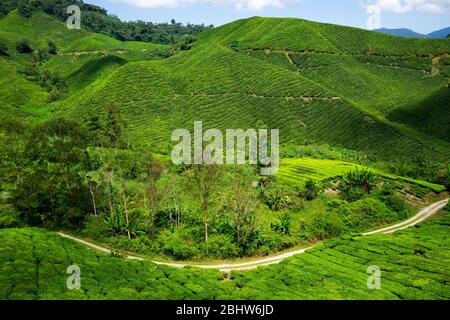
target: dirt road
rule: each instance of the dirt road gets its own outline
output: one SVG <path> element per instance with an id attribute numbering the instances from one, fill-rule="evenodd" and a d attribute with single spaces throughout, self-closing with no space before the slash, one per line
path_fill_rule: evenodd
<path id="1" fill-rule="evenodd" d="M 164 265 L 178 268 L 189 267 L 195 267 L 205 269 L 218 269 L 223 272 L 228 272 L 240 270 L 248 270 L 255 269 L 259 267 L 279 263 L 285 259 L 304 252 L 314 246 L 279 254 L 265 258 L 247 262 L 238 263 L 210 264 L 195 264 L 170 262 L 152 261 L 154 263 L 158 265 Z M 365 236 L 375 234 L 390 234 L 403 229 L 414 226 L 419 223 L 431 217 L 445 207 L 449 200 L 447 199 L 432 204 L 422 209 L 418 214 L 403 222 L 384 228 L 362 234 Z M 90 242 L 59 232 L 58 234 L 63 237 L 76 241 L 94 249 L 110 254 L 111 250 L 94 244 Z M 126 259 L 142 260 L 146 260 L 139 257 L 128 255 Z"/>

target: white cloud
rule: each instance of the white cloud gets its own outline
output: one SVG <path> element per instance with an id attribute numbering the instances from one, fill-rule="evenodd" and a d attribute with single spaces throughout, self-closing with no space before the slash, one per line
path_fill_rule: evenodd
<path id="1" fill-rule="evenodd" d="M 436 13 L 450 13 L 450 0 L 376 0 L 370 2 L 369 6 L 377 6 L 383 11 L 387 12 L 402 13 L 413 11 L 418 11 Z"/>
<path id="2" fill-rule="evenodd" d="M 191 4 L 198 3 L 214 4 L 218 5 L 231 6 L 237 9 L 246 9 L 256 11 L 261 10 L 268 7 L 274 7 L 278 8 L 282 7 L 288 3 L 293 2 L 299 0 L 108 0 L 118 3 L 123 3 L 132 5 L 143 8 L 158 8 L 163 7 L 170 8 L 174 8 Z"/>

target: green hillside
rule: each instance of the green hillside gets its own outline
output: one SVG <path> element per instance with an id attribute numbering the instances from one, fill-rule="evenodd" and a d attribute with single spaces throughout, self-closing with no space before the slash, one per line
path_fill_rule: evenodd
<path id="1" fill-rule="evenodd" d="M 445 140 L 447 123 L 437 127 L 430 117 L 424 118 L 427 122 L 413 127 L 407 117 L 390 116 L 397 110 L 408 110 L 421 104 L 436 92 L 448 90 L 446 77 L 431 75 L 431 55 L 450 50 L 450 41 L 427 40 L 419 45 L 414 39 L 399 46 L 396 38 L 364 31 L 375 49 L 390 51 L 411 46 L 417 48 L 419 57 L 393 58 L 357 52 L 346 53 L 341 27 L 326 26 L 301 20 L 289 21 L 289 28 L 282 32 L 280 20 L 253 18 L 201 33 L 192 50 L 161 61 L 144 62 L 131 65 L 119 71 L 95 90 L 65 101 L 63 115 L 72 106 L 71 114 L 81 115 L 88 105 L 98 107 L 99 112 L 114 100 L 119 106 L 129 125 L 130 130 L 137 139 L 165 144 L 174 128 L 190 128 L 194 120 L 203 120 L 206 127 L 228 128 L 231 122 L 235 127 L 250 128 L 262 122 L 269 127 L 281 129 L 283 143 L 326 143 L 363 151 L 382 158 L 409 159 L 428 152 L 438 159 L 449 159 L 450 143 L 427 137 L 429 133 Z M 305 27 L 321 35 L 310 39 L 326 39 L 340 49 L 325 48 L 324 42 L 305 44 L 304 40 L 282 34 L 302 34 Z M 361 30 L 349 29 L 347 38 L 358 37 Z M 126 83 L 128 95 L 121 95 L 122 83 Z M 435 109 L 445 109 L 445 100 L 436 104 Z M 306 50 L 314 53 L 298 54 L 292 50 Z M 276 35 L 277 44 L 271 42 L 270 34 Z M 288 52 L 277 53 L 284 39 L 283 50 Z M 302 49 L 290 44 L 309 45 Z M 428 50 L 429 58 L 424 57 L 423 50 Z M 372 56 L 376 63 L 367 62 Z M 238 47 L 231 45 L 236 40 Z"/>
<path id="2" fill-rule="evenodd" d="M 180 270 L 143 261 L 128 261 L 100 253 L 41 229 L 0 229 L 0 299 L 252 299 L 378 299 L 450 299 L 450 291 L 448 285 L 450 256 L 448 235 L 450 219 L 448 214 L 440 218 L 394 235 L 381 235 L 333 240 L 307 252 L 288 259 L 279 264 L 245 272 L 232 272 L 230 280 L 218 271 L 187 268 Z M 66 283 L 68 276 L 65 269 L 75 263 L 81 270 L 81 290 L 67 290 Z M 367 270 L 370 265 L 379 265 L 381 269 L 381 290 L 367 290 Z"/>
<path id="3" fill-rule="evenodd" d="M 2 90 L 0 112 L 10 112 L 28 115 L 35 113 L 40 115 L 42 110 L 37 110 L 36 107 L 49 108 L 48 104 L 53 101 L 50 93 L 51 89 L 39 80 L 45 73 L 56 75 L 61 78 L 64 85 L 64 90 L 74 93 L 96 79 L 112 72 L 117 65 L 122 65 L 130 61 L 152 59 L 158 59 L 169 55 L 169 47 L 157 44 L 133 42 L 122 42 L 104 35 L 96 34 L 81 30 L 70 30 L 62 23 L 43 13 L 37 13 L 29 19 L 24 18 L 16 11 L 12 11 L 9 15 L 0 20 L 0 41 L 6 45 L 8 50 L 8 56 L 0 56 L 0 72 L 2 84 Z M 16 50 L 16 42 L 26 40 L 31 48 L 35 53 L 20 53 Z M 53 42 L 56 46 L 57 54 L 48 53 L 49 42 Z M 45 57 L 38 59 L 35 54 L 39 50 L 43 50 Z"/>
<path id="4" fill-rule="evenodd" d="M 443 74 L 432 74 L 433 57 L 450 52 L 450 40 L 405 39 L 357 29 L 317 23 L 296 19 L 253 18 L 234 22 L 200 34 L 192 49 L 161 60 L 168 48 L 151 44 L 126 43 L 101 35 L 67 29 L 63 24 L 39 12 L 28 20 L 13 12 L 0 22 L 0 35 L 13 47 L 13 39 L 28 37 L 33 47 L 41 47 L 53 39 L 60 53 L 41 64 L 40 70 L 58 71 L 62 75 L 69 93 L 54 103 L 44 107 L 45 113 L 35 109 L 41 120 L 51 113 L 85 120 L 93 113 L 102 114 L 112 104 L 117 106 L 128 125 L 128 130 L 133 140 L 167 150 L 171 131 L 176 128 L 190 128 L 195 120 L 202 120 L 205 127 L 228 128 L 232 122 L 233 127 L 250 128 L 262 124 L 272 128 L 280 128 L 282 143 L 325 143 L 365 152 L 378 159 L 413 160 L 422 154 L 428 154 L 438 162 L 450 158 L 447 114 L 439 111 L 446 110 L 448 77 Z M 46 90 L 36 90 L 35 94 L 24 101 L 27 106 L 42 105 L 45 100 Z M 24 55 L 12 54 L 10 58 L 1 58 L 4 64 L 11 60 L 21 62 Z M 431 108 L 434 114 L 440 113 L 439 121 L 427 111 Z M 13 88 L 7 91 L 15 99 Z M 426 104 L 432 98 L 433 105 Z"/>

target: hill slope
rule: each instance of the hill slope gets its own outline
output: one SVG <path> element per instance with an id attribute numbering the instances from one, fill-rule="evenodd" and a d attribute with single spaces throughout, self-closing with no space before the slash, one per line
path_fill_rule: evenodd
<path id="1" fill-rule="evenodd" d="M 263 125 L 273 128 L 281 128 L 281 143 L 325 143 L 362 151 L 379 159 L 413 160 L 426 153 L 439 162 L 450 158 L 447 114 L 440 111 L 447 108 L 448 77 L 446 56 L 450 51 L 450 40 L 405 39 L 359 29 L 318 23 L 297 19 L 252 18 L 234 22 L 200 34 L 192 49 L 161 60 L 152 60 L 137 54 L 149 46 L 155 51 L 154 45 L 127 43 L 121 43 L 107 37 L 81 32 L 73 42 L 68 35 L 59 37 L 58 44 L 62 49 L 61 55 L 52 58 L 41 67 L 53 70 L 61 67 L 68 80 L 69 92 L 66 98 L 46 106 L 54 114 L 87 120 L 93 113 L 103 114 L 110 105 L 117 105 L 128 125 L 128 130 L 133 140 L 167 149 L 170 142 L 170 133 L 177 128 L 191 128 L 194 121 L 203 120 L 205 128 L 251 128 Z M 109 58 L 64 54 L 71 50 L 102 50 L 119 58 Z M 428 113 L 426 102 L 438 93 L 444 99 L 433 99 L 433 113 L 441 114 L 441 121 L 435 123 L 435 118 L 422 116 Z M 62 29 L 64 25 L 42 15 L 32 18 L 28 23 L 31 27 L 36 19 L 50 19 L 39 24 Z M 37 43 L 42 35 L 26 31 Z M 412 119 L 411 114 L 424 120 L 420 123 Z M 5 20 L 18 18 L 8 16 Z M 124 50 L 125 54 L 113 50 Z"/>

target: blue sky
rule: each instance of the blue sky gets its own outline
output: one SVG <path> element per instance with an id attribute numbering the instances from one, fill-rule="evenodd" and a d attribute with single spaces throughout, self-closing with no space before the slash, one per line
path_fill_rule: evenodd
<path id="1" fill-rule="evenodd" d="M 183 22 L 213 24 L 217 26 L 242 18 L 254 16 L 281 17 L 297 17 L 322 22 L 326 22 L 363 28 L 373 28 L 370 26 L 379 26 L 387 28 L 409 28 L 422 33 L 427 33 L 450 26 L 450 0 L 85 0 L 85 2 L 95 4 L 107 9 L 110 14 L 114 14 L 123 20 L 140 20 L 156 22 L 169 22 L 173 17 L 176 21 Z"/>

